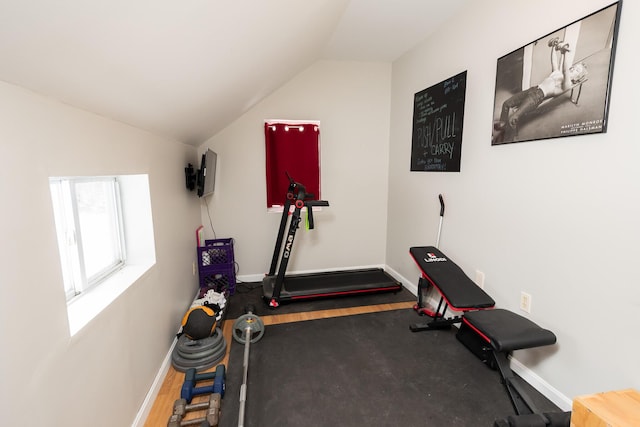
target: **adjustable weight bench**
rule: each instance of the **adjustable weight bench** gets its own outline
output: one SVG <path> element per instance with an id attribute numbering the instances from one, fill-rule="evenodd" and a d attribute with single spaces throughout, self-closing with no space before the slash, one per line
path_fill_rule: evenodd
<path id="1" fill-rule="evenodd" d="M 414 308 L 420 315 L 427 315 L 433 319 L 426 322 L 411 325 L 409 330 L 416 332 L 425 330 L 449 328 L 452 324 L 461 322 L 463 313 L 468 311 L 489 309 L 495 306 L 494 300 L 468 277 L 463 270 L 436 248 L 432 246 L 410 247 L 410 254 L 423 274 L 418 283 L 418 301 Z M 427 291 L 432 286 L 441 296 L 437 308 L 433 309 L 424 299 L 423 292 Z M 447 318 L 447 309 L 458 313 Z"/>
<path id="2" fill-rule="evenodd" d="M 556 337 L 553 332 L 542 328 L 530 320 L 510 311 L 503 309 L 495 309 L 491 310 L 467 312 L 463 317 L 461 326 L 456 335 L 457 339 L 492 369 L 498 369 L 501 375 L 503 383 L 515 409 L 518 415 L 538 413 L 537 408 L 524 389 L 522 379 L 514 374 L 509 365 L 508 356 L 515 350 L 551 345 L 556 342 Z"/>
<path id="3" fill-rule="evenodd" d="M 518 415 L 538 414 L 537 409 L 523 387 L 523 381 L 513 373 L 509 365 L 508 358 L 512 351 L 554 344 L 557 338 L 552 332 L 517 314 L 504 309 L 496 309 L 494 300 L 472 281 L 463 270 L 436 248 L 431 246 L 410 248 L 410 254 L 422 272 L 418 287 L 418 303 L 413 307 L 418 313 L 430 316 L 432 320 L 422 323 L 409 325 L 412 332 L 447 328 L 456 323 L 462 323 L 455 337 L 491 368 L 499 370 L 507 392 Z M 425 303 L 422 292 L 430 286 L 441 294 L 439 306 L 434 310 Z M 446 318 L 447 309 L 457 311 L 462 314 Z"/>

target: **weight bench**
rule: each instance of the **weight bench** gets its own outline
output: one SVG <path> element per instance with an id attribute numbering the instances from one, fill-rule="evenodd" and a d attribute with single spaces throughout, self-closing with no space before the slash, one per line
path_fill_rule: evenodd
<path id="1" fill-rule="evenodd" d="M 472 281 L 463 270 L 436 248 L 431 246 L 410 248 L 410 254 L 420 269 L 422 274 L 418 286 L 418 302 L 413 308 L 421 315 L 427 314 L 432 320 L 422 323 L 410 325 L 411 332 L 447 328 L 456 323 L 462 323 L 455 337 L 491 368 L 499 370 L 506 389 L 518 415 L 538 414 L 537 409 L 523 387 L 523 381 L 513 373 L 509 365 L 508 357 L 512 351 L 554 344 L 557 338 L 552 332 L 519 315 L 504 309 L 496 309 L 494 300 Z M 423 290 L 433 287 L 441 295 L 438 307 L 434 310 L 423 301 Z M 447 318 L 445 312 L 449 309 L 462 313 Z"/>
<path id="2" fill-rule="evenodd" d="M 433 329 L 441 329 L 448 328 L 453 324 L 462 322 L 462 313 L 473 310 L 483 310 L 492 308 L 496 305 L 493 299 L 464 273 L 462 269 L 436 248 L 432 246 L 410 247 L 410 254 L 423 274 L 418 283 L 418 301 L 414 308 L 420 315 L 427 315 L 433 319 L 428 321 L 411 325 L 410 330 L 414 332 Z M 441 296 L 437 308 L 433 309 L 424 299 L 423 292 L 427 291 L 432 286 Z M 447 310 L 457 311 L 447 318 Z"/>
<path id="3" fill-rule="evenodd" d="M 468 312 L 464 314 L 461 326 L 456 335 L 457 339 L 492 369 L 498 369 L 507 392 L 518 415 L 539 413 L 536 406 L 526 392 L 523 386 L 523 380 L 515 375 L 510 368 L 508 358 L 512 351 L 549 345 L 556 343 L 556 336 L 550 331 L 542 328 L 528 319 L 505 309 L 495 309 L 491 310 Z"/>

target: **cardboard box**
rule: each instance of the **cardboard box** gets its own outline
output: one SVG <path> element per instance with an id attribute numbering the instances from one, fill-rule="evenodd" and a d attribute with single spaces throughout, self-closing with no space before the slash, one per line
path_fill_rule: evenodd
<path id="1" fill-rule="evenodd" d="M 576 397 L 573 402 L 571 421 L 571 427 L 636 427 L 640 426 L 640 393 L 636 390 L 630 389 Z"/>

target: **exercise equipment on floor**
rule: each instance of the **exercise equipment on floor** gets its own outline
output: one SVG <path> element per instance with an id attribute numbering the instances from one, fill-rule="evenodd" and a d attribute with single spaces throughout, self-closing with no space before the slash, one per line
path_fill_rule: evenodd
<path id="1" fill-rule="evenodd" d="M 521 415 L 513 415 L 494 421 L 494 427 L 570 427 L 571 413 L 569 412 L 561 412 L 557 413 L 549 412 L 537 413 Z"/>
<path id="2" fill-rule="evenodd" d="M 226 353 L 226 341 L 220 328 L 217 326 L 212 336 L 203 339 L 195 340 L 191 340 L 185 335 L 180 336 L 172 353 L 172 364 L 175 369 L 181 372 L 185 372 L 192 368 L 199 372 L 206 370 L 214 366 L 222 360 Z"/>
<path id="3" fill-rule="evenodd" d="M 414 332 L 431 329 L 437 329 L 448 328 L 453 324 L 462 322 L 462 314 L 468 311 L 489 309 L 495 307 L 495 302 L 484 290 L 479 287 L 465 274 L 461 268 L 435 247 L 430 246 L 410 247 L 410 254 L 421 271 L 422 275 L 418 283 L 418 301 L 414 308 L 419 314 L 430 316 L 431 320 L 410 325 L 410 329 Z M 433 309 L 425 299 L 425 292 L 429 289 L 434 289 L 440 296 L 437 308 Z M 450 317 L 448 311 L 452 311 Z"/>
<path id="4" fill-rule="evenodd" d="M 177 399 L 174 403 L 173 413 L 170 417 L 166 427 L 178 427 L 198 425 L 201 427 L 214 427 L 218 426 L 222 396 L 218 393 L 214 393 L 210 395 L 209 400 L 205 402 L 192 404 L 188 404 L 185 399 Z M 206 416 L 185 420 L 184 418 L 188 412 L 206 410 Z"/>
<path id="5" fill-rule="evenodd" d="M 190 369 L 196 369 L 196 371 L 205 371 L 220 362 L 226 353 L 226 341 L 218 324 L 222 321 L 226 304 L 226 295 L 208 289 L 201 297 L 193 301 L 191 306 L 182 319 L 182 325 L 176 345 L 172 353 L 172 364 L 175 369 L 181 372 L 185 372 Z"/>
<path id="6" fill-rule="evenodd" d="M 461 322 L 461 315 L 464 311 L 492 308 L 495 304 L 494 300 L 465 275 L 462 269 L 449 259 L 438 249 L 440 241 L 445 210 L 445 204 L 441 193 L 438 197 L 440 205 L 439 222 L 436 246 L 410 247 L 410 254 L 420 269 L 422 274 L 418 282 L 418 299 L 413 308 L 421 315 L 426 315 L 434 319 L 421 323 L 411 325 L 411 330 L 415 332 L 420 330 L 449 328 L 452 324 Z M 432 293 L 439 297 L 438 307 L 434 307 L 429 298 Z M 447 317 L 448 311 L 452 311 L 451 316 Z"/>
<path id="7" fill-rule="evenodd" d="M 207 394 L 219 394 L 223 399 L 225 394 L 226 384 L 225 385 L 226 375 L 225 366 L 221 364 L 217 366 L 214 372 L 197 373 L 195 369 L 188 369 L 185 373 L 185 379 L 181 388 L 181 399 L 184 399 L 187 403 L 191 403 L 193 398 L 198 395 Z M 198 386 L 198 383 L 213 380 L 212 384 L 202 386 Z"/>
<path id="8" fill-rule="evenodd" d="M 216 317 L 217 313 L 213 308 L 206 305 L 198 305 L 190 308 L 184 316 L 182 322 L 182 331 L 189 339 L 197 340 L 209 337 L 214 333 L 217 323 Z"/>
<path id="9" fill-rule="evenodd" d="M 258 341 L 264 336 L 264 325 L 261 319 L 253 313 L 256 308 L 250 305 L 245 308 L 245 314 L 239 317 L 233 324 L 233 339 L 244 345 L 243 374 L 243 382 L 240 389 L 238 427 L 244 427 L 245 408 L 247 397 L 248 371 L 249 364 L 250 344 Z"/>
<path id="10" fill-rule="evenodd" d="M 263 296 L 271 308 L 278 308 L 283 301 L 297 301 L 318 298 L 352 295 L 381 292 L 396 292 L 402 290 L 402 285 L 382 269 L 378 268 L 327 272 L 310 274 L 286 275 L 287 266 L 291 255 L 296 232 L 300 225 L 302 208 L 306 208 L 308 229 L 314 229 L 313 207 L 330 206 L 326 200 L 313 200 L 313 195 L 307 193 L 304 185 L 295 181 L 287 174 L 290 182 L 286 197 L 269 273 L 263 278 Z M 290 208 L 293 204 L 294 208 L 290 215 Z M 289 227 L 285 237 L 288 222 Z"/>
<path id="11" fill-rule="evenodd" d="M 555 344 L 556 338 L 554 333 L 539 326 L 530 320 L 508 310 L 496 308 L 492 310 L 472 311 L 465 313 L 462 320 L 462 324 L 456 335 L 457 339 L 486 364 L 493 369 L 498 369 L 501 375 L 503 384 L 518 415 L 539 413 L 538 409 L 525 390 L 522 379 L 516 376 L 510 368 L 508 357 L 515 350 L 527 349 Z"/>
<path id="12" fill-rule="evenodd" d="M 466 275 L 463 270 L 441 251 L 434 246 L 410 247 L 410 255 L 416 263 L 421 273 L 418 288 L 418 301 L 414 308 L 420 315 L 428 315 L 432 320 L 410 325 L 411 332 L 448 328 L 457 323 L 461 324 L 456 336 L 459 341 L 491 368 L 499 370 L 506 390 L 517 414 L 521 416 L 540 413 L 522 385 L 522 380 L 514 374 L 510 368 L 508 358 L 513 351 L 550 345 L 556 343 L 556 337 L 551 331 L 544 329 L 530 320 L 508 310 L 495 308 L 495 302 L 490 296 Z M 424 300 L 424 289 L 434 289 L 441 297 L 436 309 L 431 309 Z M 444 209 L 444 202 L 440 194 L 441 212 L 440 228 Z M 449 309 L 457 313 L 448 317 L 446 313 Z M 440 237 L 440 229 L 438 233 L 438 242 Z M 540 420 L 540 417 L 529 417 Z"/>
<path id="13" fill-rule="evenodd" d="M 412 332 L 445 328 L 455 323 L 462 323 L 456 335 L 457 339 L 492 369 L 498 369 L 517 414 L 525 414 L 538 413 L 537 409 L 522 387 L 519 378 L 514 375 L 509 366 L 508 357 L 512 351 L 550 345 L 556 343 L 556 336 L 550 331 L 542 328 L 530 320 L 508 310 L 494 308 L 495 302 L 480 288 L 454 263 L 442 252 L 433 247 L 411 247 L 410 252 L 421 271 L 422 278 L 441 294 L 441 303 L 430 321 L 409 325 Z M 448 307 L 459 311 L 460 315 L 446 318 L 444 313 Z"/>

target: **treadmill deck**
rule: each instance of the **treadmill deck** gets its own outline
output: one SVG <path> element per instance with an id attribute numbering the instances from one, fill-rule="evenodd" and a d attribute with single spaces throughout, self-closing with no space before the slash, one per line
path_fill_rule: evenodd
<path id="1" fill-rule="evenodd" d="M 285 276 L 280 296 L 281 301 L 297 299 L 306 299 L 379 292 L 396 292 L 402 289 L 402 284 L 380 268 L 371 269 L 347 270 Z M 263 277 L 263 297 L 268 300 L 272 298 L 276 275 Z"/>

